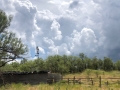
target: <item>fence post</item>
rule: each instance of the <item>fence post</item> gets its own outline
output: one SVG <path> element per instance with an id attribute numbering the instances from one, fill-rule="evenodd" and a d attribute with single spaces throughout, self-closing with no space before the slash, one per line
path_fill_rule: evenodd
<path id="1" fill-rule="evenodd" d="M 92 85 L 94 85 L 93 79 L 91 78 Z"/>
<path id="2" fill-rule="evenodd" d="M 73 79 L 73 84 L 75 84 L 75 75 Z"/>
<path id="3" fill-rule="evenodd" d="M 101 87 L 101 75 L 99 78 L 99 87 Z"/>
<path id="4" fill-rule="evenodd" d="M 53 75 L 53 84 L 55 82 L 54 77 Z"/>
<path id="5" fill-rule="evenodd" d="M 68 85 L 69 83 L 69 77 L 68 79 Z"/>
<path id="6" fill-rule="evenodd" d="M 61 76 L 61 80 L 63 80 L 62 74 Z"/>
<path id="7" fill-rule="evenodd" d="M 109 85 L 109 84 L 108 80 L 106 84 Z"/>
<path id="8" fill-rule="evenodd" d="M 83 84 L 81 82 L 81 79 L 79 79 L 79 84 Z"/>
<path id="9" fill-rule="evenodd" d="M 120 82 L 118 79 L 117 81 L 119 86 Z"/>

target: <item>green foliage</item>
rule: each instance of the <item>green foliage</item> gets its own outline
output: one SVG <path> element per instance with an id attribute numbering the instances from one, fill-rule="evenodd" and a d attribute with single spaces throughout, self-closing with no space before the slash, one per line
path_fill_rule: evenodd
<path id="1" fill-rule="evenodd" d="M 111 59 L 107 57 L 104 57 L 104 61 L 103 59 L 104 65 L 103 63 L 104 70 L 109 71 L 113 70 L 113 63 Z"/>
<path id="2" fill-rule="evenodd" d="M 39 58 L 40 59 L 37 59 L 33 61 L 34 67 L 33 67 L 35 71 L 38 71 L 45 70 L 46 66 L 45 68 L 45 63 L 43 59 Z"/>
<path id="3" fill-rule="evenodd" d="M 35 65 L 33 62 L 35 61 L 29 60 L 31 61 L 27 61 L 26 63 L 20 65 L 20 70 L 26 72 L 31 72 L 35 71 L 35 67 L 34 69 Z"/>
<path id="4" fill-rule="evenodd" d="M 92 60 L 92 69 L 97 70 L 99 66 L 99 65 L 97 57 L 94 57 Z"/>
<path id="5" fill-rule="evenodd" d="M 20 64 L 23 64 L 27 62 L 27 59 L 23 58 L 23 60 L 21 60 Z"/>
<path id="6" fill-rule="evenodd" d="M 67 61 L 67 56 L 63 55 L 65 56 L 62 57 L 58 55 L 54 55 L 56 56 L 49 56 L 46 60 L 46 66 L 49 71 L 54 72 L 58 72 L 62 73 L 69 72 L 68 66 L 69 66 L 68 60 L 67 62 L 66 59 Z"/>
<path id="7" fill-rule="evenodd" d="M 114 64 L 116 65 L 116 69 L 120 71 L 120 60 L 119 60 Z"/>
<path id="8" fill-rule="evenodd" d="M 29 51 L 28 50 L 27 46 L 26 46 L 22 43 L 21 39 L 17 38 L 14 33 L 10 32 L 7 31 L 7 30 L 10 25 L 11 19 L 12 21 L 12 16 L 7 16 L 4 11 L 0 10 L 0 67 L 4 66 L 5 64 L 11 61 L 13 61 L 17 58 L 21 58 L 22 57 L 21 55 L 27 54 L 25 53 Z"/>
<path id="9" fill-rule="evenodd" d="M 4 71 L 22 71 L 29 72 L 45 70 L 50 71 L 54 73 L 59 73 L 63 74 L 70 73 L 75 73 L 85 71 L 83 70 L 88 69 L 88 76 L 90 72 L 89 69 L 98 70 L 103 70 L 107 71 L 116 70 L 120 70 L 120 61 L 118 61 L 114 63 L 112 61 L 110 58 L 106 57 L 102 60 L 97 58 L 98 57 L 94 57 L 91 59 L 87 57 L 83 60 L 79 57 L 78 56 L 74 56 L 70 55 L 71 56 L 64 55 L 62 56 L 58 55 L 54 55 L 52 56 L 48 56 L 44 61 L 42 58 L 34 59 L 36 60 L 31 60 L 23 59 L 20 63 L 16 62 L 15 62 L 8 64 L 3 68 L 1 69 Z M 95 71 L 96 76 L 97 78 L 99 74 L 100 73 L 96 72 Z"/>
<path id="10" fill-rule="evenodd" d="M 80 53 L 79 56 L 83 61 L 85 57 L 84 53 Z"/>
<path id="11" fill-rule="evenodd" d="M 6 28 L 7 29 L 10 25 L 10 23 L 12 19 L 12 16 L 11 15 L 7 17 L 7 16 L 4 11 L 0 9 L 0 33 L 4 32 Z"/>

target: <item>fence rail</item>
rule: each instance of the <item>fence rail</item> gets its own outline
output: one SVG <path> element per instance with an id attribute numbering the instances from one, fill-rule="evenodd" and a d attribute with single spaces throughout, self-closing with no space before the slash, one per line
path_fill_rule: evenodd
<path id="1" fill-rule="evenodd" d="M 79 78 L 76 78 L 75 76 L 72 78 L 61 78 L 61 81 L 59 82 L 63 83 L 72 84 L 70 83 L 76 84 L 80 84 L 93 85 L 99 85 L 97 86 L 102 87 L 102 85 L 107 85 L 116 84 L 120 85 L 120 78 L 119 77 L 117 78 L 109 77 L 111 78 L 103 78 L 105 77 L 102 78 L 101 76 L 97 78 L 89 78 L 91 77 L 87 78 L 81 78 L 83 77 Z M 47 81 L 52 83 L 57 82 L 56 80 L 52 78 L 53 79 L 50 78 L 48 79 L 47 80 Z"/>

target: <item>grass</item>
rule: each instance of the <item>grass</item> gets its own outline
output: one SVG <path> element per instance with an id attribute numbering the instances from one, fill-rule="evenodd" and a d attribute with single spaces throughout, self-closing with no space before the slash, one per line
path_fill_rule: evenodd
<path id="1" fill-rule="evenodd" d="M 88 69 L 83 72 L 81 73 L 68 74 L 63 77 L 67 78 L 70 77 L 68 78 L 73 78 L 74 76 L 78 78 L 80 77 L 87 78 L 88 76 L 92 78 L 96 78 L 100 76 L 105 78 L 114 77 L 120 77 L 120 72 L 118 71 L 112 71 L 106 72 L 102 70 L 94 70 Z"/>
<path id="2" fill-rule="evenodd" d="M 88 69 L 83 72 L 82 73 L 68 74 L 62 77 L 65 78 L 73 78 L 75 76 L 77 78 L 83 77 L 85 78 L 89 78 L 87 77 L 92 78 L 90 77 L 95 78 L 97 78 L 94 81 L 95 84 L 94 85 L 90 85 L 88 81 L 87 80 L 82 82 L 84 83 L 82 84 L 77 84 L 73 85 L 73 83 L 70 83 L 69 85 L 66 83 L 61 83 L 59 82 L 55 84 L 50 85 L 48 84 L 31 85 L 27 84 L 29 85 L 20 84 L 22 83 L 16 84 L 8 84 L 4 87 L 5 86 L 0 87 L 0 90 L 120 90 L 120 81 L 116 80 L 112 80 L 104 79 L 102 81 L 102 86 L 100 89 L 99 84 L 99 79 L 98 79 L 100 75 L 103 78 L 111 78 L 109 77 L 117 78 L 115 77 L 120 78 L 120 73 L 119 71 L 115 71 L 107 72 L 100 70 L 96 71 L 98 70 L 92 70 Z M 106 83 L 107 80 L 109 83 L 109 85 L 104 84 Z"/>
<path id="3" fill-rule="evenodd" d="M 101 88 L 97 87 L 99 86 L 84 85 L 76 85 L 70 84 L 72 85 L 64 84 L 55 84 L 51 85 L 45 84 L 33 85 L 35 86 L 30 85 L 16 84 L 9 84 L 11 85 L 7 85 L 7 87 L 1 87 L 0 90 L 116 90 L 120 90 L 119 87 L 120 89 L 120 86 L 116 85 L 112 86 L 108 87 L 110 86 L 104 86 Z"/>

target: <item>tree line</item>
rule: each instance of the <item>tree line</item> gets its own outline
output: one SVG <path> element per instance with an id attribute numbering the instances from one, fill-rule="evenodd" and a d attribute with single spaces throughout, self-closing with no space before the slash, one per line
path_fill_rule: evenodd
<path id="1" fill-rule="evenodd" d="M 101 70 L 110 71 L 115 70 L 119 70 L 120 72 L 120 60 L 116 61 L 118 62 L 113 62 L 111 58 L 105 57 L 103 58 L 105 59 L 98 59 L 97 57 L 89 58 L 82 53 L 81 52 L 79 56 L 75 56 L 71 55 L 70 56 L 64 55 L 60 56 L 62 55 L 57 55 L 49 56 L 45 59 L 40 58 L 33 60 L 29 60 L 25 59 L 21 60 L 20 64 L 19 62 L 13 62 L 10 64 L 6 64 L 4 67 L 0 68 L 4 71 L 12 71 L 29 72 L 45 70 L 50 71 L 54 73 L 63 73 L 61 74 L 68 73 L 75 73 L 84 71 L 86 69 Z"/>

